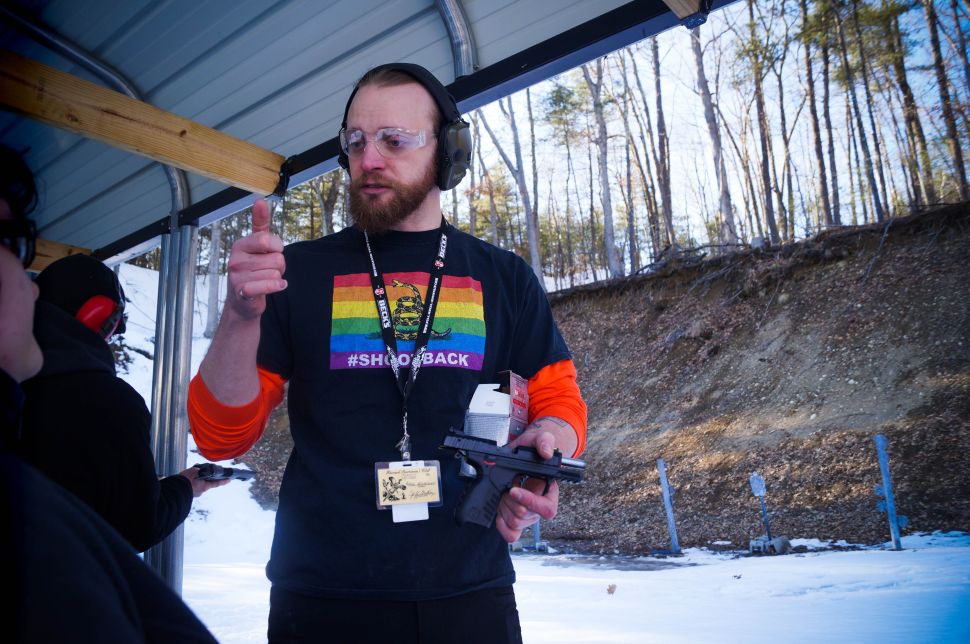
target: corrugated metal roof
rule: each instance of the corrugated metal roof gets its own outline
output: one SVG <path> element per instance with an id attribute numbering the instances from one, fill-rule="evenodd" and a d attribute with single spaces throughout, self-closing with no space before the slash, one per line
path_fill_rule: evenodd
<path id="1" fill-rule="evenodd" d="M 252 0 L 85 0 L 23 0 L 6 5 L 53 30 L 123 74 L 150 104 L 290 157 L 332 141 L 339 127 L 345 102 L 356 79 L 371 66 L 395 60 L 421 63 L 447 84 L 456 80 L 449 35 L 433 0 L 280 1 Z M 0 112 L 0 141 L 18 148 L 30 148 L 25 157 L 39 180 L 42 200 L 35 216 L 43 238 L 97 250 L 145 235 L 139 232 L 169 216 L 172 206 L 168 181 L 156 162 L 7 112 Z M 451 89 L 466 110 L 677 23 L 660 0 L 624 3 L 620 0 L 465 0 L 462 4 L 476 42 L 479 71 L 456 82 Z M 5 48 L 89 80 L 98 80 L 89 73 L 0 20 L 0 40 Z M 188 174 L 195 217 L 235 206 L 238 195 L 216 181 Z M 302 164 L 304 173 L 333 166 L 326 153 L 317 152 Z"/>

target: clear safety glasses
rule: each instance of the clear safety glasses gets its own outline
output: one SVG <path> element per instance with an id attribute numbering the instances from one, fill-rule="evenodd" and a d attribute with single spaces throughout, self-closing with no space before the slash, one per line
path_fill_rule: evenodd
<path id="1" fill-rule="evenodd" d="M 364 153 L 368 140 L 374 144 L 378 152 L 385 158 L 394 158 L 425 146 L 428 138 L 425 131 L 414 132 L 400 128 L 387 127 L 380 129 L 373 133 L 366 133 L 359 129 L 350 129 L 342 128 L 339 133 L 339 140 L 342 151 L 350 157 L 357 157 Z"/>

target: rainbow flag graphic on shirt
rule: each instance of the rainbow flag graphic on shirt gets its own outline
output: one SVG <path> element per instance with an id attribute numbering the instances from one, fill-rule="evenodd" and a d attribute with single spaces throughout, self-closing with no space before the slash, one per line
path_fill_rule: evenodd
<path id="1" fill-rule="evenodd" d="M 448 367 L 481 370 L 485 349 L 485 329 L 481 283 L 470 277 L 455 277 L 445 275 L 443 280 L 432 328 L 422 367 Z M 330 369 L 387 368 L 389 363 L 381 333 L 370 276 L 365 273 L 338 276 L 334 278 L 330 356 Z M 419 321 L 423 313 L 430 275 L 425 272 L 389 273 L 384 276 L 401 365 L 409 366 L 415 343 Z"/>

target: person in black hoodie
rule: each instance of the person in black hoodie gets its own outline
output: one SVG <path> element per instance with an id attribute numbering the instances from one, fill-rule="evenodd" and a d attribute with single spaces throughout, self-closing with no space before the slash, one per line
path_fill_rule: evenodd
<path id="1" fill-rule="evenodd" d="M 186 605 L 108 524 L 73 496 L 21 460 L 9 447 L 19 434 L 24 395 L 19 383 L 40 371 L 44 357 L 31 331 L 37 290 L 24 271 L 34 257 L 35 228 L 25 220 L 25 203 L 17 198 L 27 189 L 33 194 L 33 181 L 18 154 L 0 145 L 0 564 L 7 593 L 0 605 L 0 621 L 6 641 L 21 642 L 115 641 L 120 642 L 216 642 L 210 633 Z"/>
<path id="2" fill-rule="evenodd" d="M 113 354 L 107 339 L 125 330 L 125 296 L 117 276 L 98 259 L 80 254 L 58 259 L 41 272 L 35 281 L 40 291 L 33 329 L 45 357 L 42 372 L 22 384 L 28 398 L 24 409 L 23 430 L 18 450 L 25 460 L 83 500 L 141 552 L 165 539 L 188 516 L 193 498 L 228 481 L 207 481 L 197 478 L 198 470 L 194 467 L 158 480 L 150 444 L 151 417 L 143 399 L 129 384 L 116 375 Z"/>

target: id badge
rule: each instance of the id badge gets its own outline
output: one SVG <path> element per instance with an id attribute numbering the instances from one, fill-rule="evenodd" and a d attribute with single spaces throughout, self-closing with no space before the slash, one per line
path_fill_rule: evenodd
<path id="1" fill-rule="evenodd" d="M 428 519 L 428 508 L 440 506 L 442 502 L 440 466 L 439 461 L 432 461 L 413 461 L 381 462 L 375 463 L 375 476 L 377 509 L 382 510 L 391 509 L 393 523 L 404 522 Z"/>

